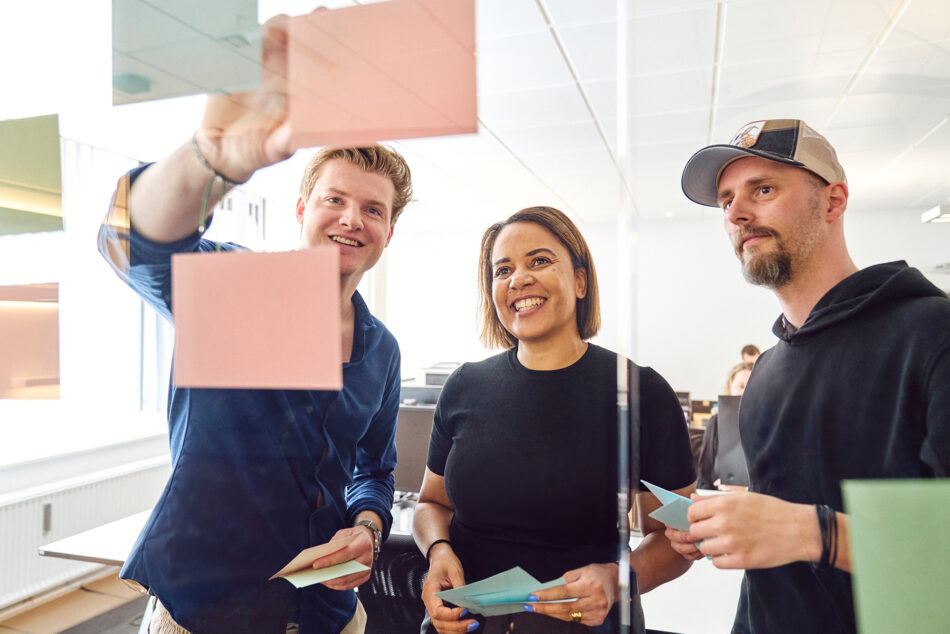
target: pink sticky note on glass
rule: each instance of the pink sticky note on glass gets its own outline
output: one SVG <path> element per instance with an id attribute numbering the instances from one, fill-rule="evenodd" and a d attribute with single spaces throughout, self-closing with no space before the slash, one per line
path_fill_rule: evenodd
<path id="1" fill-rule="evenodd" d="M 229 252 L 202 254 L 178 254 L 172 257 L 172 305 L 175 322 L 175 385 L 183 387 L 340 390 L 342 386 L 340 279 L 338 253 L 332 246 L 277 253 Z"/>
<path id="2" fill-rule="evenodd" d="M 289 20 L 288 68 L 289 76 L 289 114 L 294 148 L 329 145 L 340 146 L 368 145 L 380 140 L 477 132 L 474 0 L 393 0 L 386 2 L 316 12 Z"/>

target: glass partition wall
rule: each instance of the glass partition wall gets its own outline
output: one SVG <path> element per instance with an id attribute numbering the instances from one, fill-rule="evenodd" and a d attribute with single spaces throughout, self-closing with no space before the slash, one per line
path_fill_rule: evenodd
<path id="1" fill-rule="evenodd" d="M 601 0 L 476 0 L 475 12 L 478 106 L 476 133 L 387 141 L 412 167 L 415 192 L 381 259 L 358 287 L 369 308 L 394 333 L 402 352 L 403 405 L 426 421 L 399 451 L 422 465 L 439 385 L 459 363 L 477 362 L 502 352 L 480 342 L 479 255 L 483 231 L 521 209 L 539 205 L 561 209 L 577 226 L 590 246 L 599 279 L 601 328 L 590 343 L 617 353 L 616 440 L 605 460 L 616 465 L 616 487 L 605 494 L 614 513 L 620 596 L 611 618 L 624 633 L 642 626 L 628 567 L 631 527 L 636 547 L 643 520 L 631 512 L 640 487 L 640 380 L 622 359 L 656 370 L 681 397 L 687 426 L 700 430 L 742 345 L 772 346 L 771 326 L 780 311 L 770 292 L 745 284 L 721 226 L 721 211 L 687 202 L 678 185 L 682 167 L 696 149 L 729 140 L 740 124 L 766 118 L 802 117 L 837 143 L 854 192 L 846 231 L 858 266 L 904 257 L 943 289 L 950 289 L 950 224 L 921 224 L 921 212 L 950 205 L 950 33 L 948 9 L 938 0 L 877 3 L 814 0 L 796 11 L 778 0 Z M 158 160 L 186 142 L 202 119 L 205 94 L 254 90 L 260 85 L 261 24 L 276 14 L 305 15 L 313 6 L 284 0 L 150 3 L 143 0 L 96 0 L 80 11 L 71 3 L 51 0 L 16 8 L 4 23 L 21 25 L 25 34 L 2 51 L 12 95 L 0 105 L 0 188 L 54 204 L 43 207 L 10 195 L 0 203 L 0 315 L 14 315 L 19 334 L 0 359 L 0 467 L 165 434 L 166 380 L 171 369 L 172 329 L 117 280 L 96 252 L 96 235 L 120 175 L 142 162 Z M 295 219 L 300 174 L 313 151 L 304 149 L 283 163 L 260 171 L 216 208 L 212 237 L 270 252 L 294 248 L 301 233 Z M 698 590 L 689 579 L 718 580 L 710 563 L 699 560 L 685 576 L 644 596 L 646 626 L 662 630 L 701 631 L 703 626 L 673 595 Z M 75 26 L 53 37 L 30 31 L 53 11 Z M 337 0 L 323 3 L 332 10 L 367 4 Z M 556 464 L 566 474 L 585 465 Z M 24 126 L 46 126 L 25 138 Z M 550 500 L 571 509 L 577 500 Z M 728 628 L 729 614 L 715 617 Z"/>

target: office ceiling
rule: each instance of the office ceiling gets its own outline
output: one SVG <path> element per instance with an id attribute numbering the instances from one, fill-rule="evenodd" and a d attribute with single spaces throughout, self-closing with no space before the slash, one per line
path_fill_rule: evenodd
<path id="1" fill-rule="evenodd" d="M 538 203 L 555 204 L 588 222 L 615 218 L 622 196 L 630 197 L 641 218 L 696 218 L 720 213 L 689 202 L 680 192 L 679 179 L 684 162 L 697 149 L 709 143 L 728 141 L 741 124 L 764 118 L 803 118 L 831 139 L 848 174 L 852 192 L 851 210 L 925 210 L 950 198 L 950 1 L 934 0 L 629 0 L 627 73 L 629 92 L 626 144 L 618 144 L 617 72 L 618 2 L 612 0 L 477 0 L 477 27 L 480 134 L 475 137 L 401 141 L 427 185 L 454 187 L 458 198 L 495 214 Z M 430 167 L 439 177 L 427 177 Z M 619 167 L 628 159 L 629 171 Z"/>
<path id="2" fill-rule="evenodd" d="M 476 21 L 480 128 L 479 134 L 395 142 L 413 166 L 417 196 L 410 222 L 437 229 L 469 224 L 481 228 L 525 205 L 558 205 L 583 223 L 613 220 L 624 202 L 632 203 L 641 218 L 698 218 L 720 214 L 687 201 L 678 187 L 682 167 L 693 151 L 710 142 L 726 142 L 743 123 L 765 118 L 802 118 L 831 138 L 848 173 L 852 191 L 850 210 L 922 211 L 950 200 L 950 5 L 948 0 L 551 0 L 476 0 Z M 122 128 L 96 123 L 82 139 L 147 160 L 160 156 L 189 134 L 197 117 L 189 107 L 169 101 L 113 109 L 112 119 L 135 118 L 139 125 Z M 82 90 L 57 90 L 58 82 L 29 83 L 17 64 L 5 65 L 6 85 L 32 85 L 29 93 L 55 104 L 54 93 L 91 112 L 104 88 L 78 73 L 79 61 L 59 81 L 68 83 L 75 74 Z M 295 16 L 312 10 L 317 0 L 258 0 L 259 19 L 281 12 Z M 89 50 L 90 61 L 108 48 L 108 17 L 95 18 L 95 35 L 81 40 L 104 43 Z M 49 75 L 87 49 L 81 47 L 67 57 L 55 56 L 30 70 L 36 77 Z M 622 63 L 628 98 L 622 117 L 618 117 L 618 58 Z M 36 111 L 16 93 L 3 118 Z M 365 4 L 368 0 L 322 0 L 328 8 Z M 120 0 L 156 8 L 172 6 L 157 0 Z M 291 161 L 286 178 L 295 183 L 301 164 Z M 618 6 L 629 14 L 625 29 L 619 29 Z M 626 45 L 618 56 L 618 36 L 625 31 Z M 85 15 L 66 1 L 55 6 Z M 68 30 L 49 38 L 55 41 L 71 35 Z M 163 125 L 141 126 L 145 117 Z"/>

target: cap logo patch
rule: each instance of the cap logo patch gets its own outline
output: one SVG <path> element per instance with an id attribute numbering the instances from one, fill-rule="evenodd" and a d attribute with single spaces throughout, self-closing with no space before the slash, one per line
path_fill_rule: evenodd
<path id="1" fill-rule="evenodd" d="M 730 143 L 731 145 L 747 149 L 756 145 L 758 139 L 763 127 L 764 121 L 749 123 L 738 131 Z"/>

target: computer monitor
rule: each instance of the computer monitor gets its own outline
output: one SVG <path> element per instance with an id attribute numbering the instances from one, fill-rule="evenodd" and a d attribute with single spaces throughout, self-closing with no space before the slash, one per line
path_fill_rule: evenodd
<path id="1" fill-rule="evenodd" d="M 747 464 L 743 449 L 740 441 L 739 428 L 739 408 L 741 397 L 720 395 L 718 402 L 718 448 L 715 460 L 715 469 L 719 476 L 722 484 L 732 485 L 749 486 L 749 478 Z"/>
<path id="2" fill-rule="evenodd" d="M 401 405 L 398 412 L 396 432 L 397 465 L 394 471 L 396 491 L 415 492 L 420 491 L 427 460 L 428 447 L 435 409 L 435 405 Z"/>

